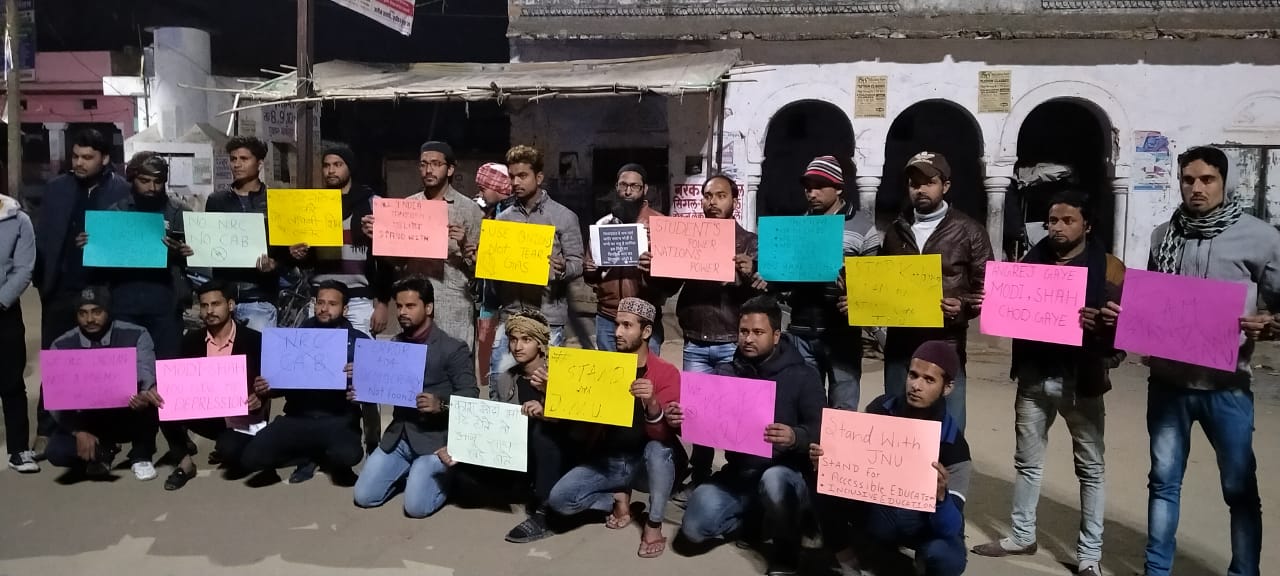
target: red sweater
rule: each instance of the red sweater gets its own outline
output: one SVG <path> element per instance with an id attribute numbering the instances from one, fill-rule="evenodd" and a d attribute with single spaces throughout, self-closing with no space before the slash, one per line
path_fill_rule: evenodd
<path id="1" fill-rule="evenodd" d="M 650 352 L 647 359 L 646 368 L 646 378 L 654 384 L 654 396 L 664 411 L 671 402 L 679 402 L 680 390 L 680 372 L 676 367 L 659 356 Z M 664 441 L 674 440 L 678 434 L 678 430 L 671 427 L 664 418 L 657 423 L 644 423 L 646 434 L 652 440 Z"/>

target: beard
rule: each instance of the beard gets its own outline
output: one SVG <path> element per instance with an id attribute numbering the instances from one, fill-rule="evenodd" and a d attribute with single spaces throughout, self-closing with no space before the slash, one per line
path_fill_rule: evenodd
<path id="1" fill-rule="evenodd" d="M 644 205 L 644 201 L 640 199 L 631 200 L 618 197 L 614 200 L 611 211 L 612 216 L 625 224 L 632 224 L 637 222 L 641 211 Z"/>

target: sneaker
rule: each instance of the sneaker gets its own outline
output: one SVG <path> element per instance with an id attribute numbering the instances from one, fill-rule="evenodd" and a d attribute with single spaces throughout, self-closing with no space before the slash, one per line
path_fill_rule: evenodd
<path id="1" fill-rule="evenodd" d="M 144 461 L 140 460 L 135 462 L 131 465 L 132 472 L 139 481 L 147 481 L 155 479 L 157 476 L 157 472 L 150 461 Z"/>
<path id="2" fill-rule="evenodd" d="M 35 459 L 35 452 L 28 450 L 15 454 L 11 454 L 8 463 L 8 467 L 20 473 L 28 474 L 40 472 L 40 468 Z"/>
<path id="3" fill-rule="evenodd" d="M 543 539 L 553 535 L 547 524 L 547 520 L 545 514 L 541 512 L 536 512 L 529 515 L 525 520 L 515 527 L 506 535 L 505 540 L 512 543 L 528 543 Z"/>
<path id="4" fill-rule="evenodd" d="M 307 462 L 298 466 L 290 476 L 288 480 L 289 484 L 299 484 L 307 481 L 313 478 L 317 470 L 318 466 L 315 462 Z"/>
<path id="5" fill-rule="evenodd" d="M 1038 549 L 1038 543 L 1033 543 L 1025 547 L 1021 547 L 1017 545 L 1009 538 L 1003 538 L 1003 539 L 974 547 L 971 551 L 975 554 L 986 557 L 999 558 L 1008 556 L 1025 555 L 1034 555 Z"/>
<path id="6" fill-rule="evenodd" d="M 1077 572 L 1077 576 L 1101 576 L 1101 572 L 1097 566 L 1092 565 L 1083 567 Z"/>

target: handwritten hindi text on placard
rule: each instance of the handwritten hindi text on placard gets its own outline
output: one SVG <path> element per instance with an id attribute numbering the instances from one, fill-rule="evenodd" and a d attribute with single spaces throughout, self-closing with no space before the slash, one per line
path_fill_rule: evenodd
<path id="1" fill-rule="evenodd" d="M 448 442 L 448 454 L 457 462 L 522 472 L 527 472 L 528 440 L 528 418 L 522 414 L 521 405 L 455 396 L 450 399 Z"/>
<path id="2" fill-rule="evenodd" d="M 943 327 L 943 317 L 941 309 L 942 289 L 941 256 L 936 254 L 913 256 L 901 256 L 855 257 L 845 258 L 846 281 L 849 321 L 852 326 L 926 327 Z"/>

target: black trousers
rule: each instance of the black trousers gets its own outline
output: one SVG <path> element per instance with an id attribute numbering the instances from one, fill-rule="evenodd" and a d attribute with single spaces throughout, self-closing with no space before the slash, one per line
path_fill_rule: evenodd
<path id="1" fill-rule="evenodd" d="M 146 329 L 153 342 L 156 360 L 175 359 L 181 357 L 181 344 L 183 325 L 181 316 L 177 314 L 133 314 L 124 313 L 113 316 L 117 320 L 133 323 Z M 161 422 L 158 429 L 165 438 L 170 454 L 183 455 L 193 455 L 187 432 L 188 421 Z M 206 432 L 215 429 L 213 424 L 204 424 Z M 214 419 L 210 421 L 220 423 L 223 421 Z M 205 438 L 218 439 L 202 434 Z"/>
<path id="2" fill-rule="evenodd" d="M 138 411 L 127 408 L 83 410 L 76 415 L 79 429 L 92 434 L 98 438 L 100 447 L 110 447 L 125 443 L 132 444 L 127 458 L 131 461 L 151 461 L 156 449 L 155 441 L 158 422 L 155 408 Z M 75 467 L 82 466 L 86 463 L 78 457 L 76 439 L 72 431 L 62 426 L 55 426 L 46 449 L 46 458 L 51 464 L 61 467 Z"/>
<path id="3" fill-rule="evenodd" d="M 0 311 L 0 402 L 3 406 L 3 415 L 7 445 L 10 453 L 15 454 L 29 450 L 30 427 L 24 371 L 27 360 L 25 330 L 20 303 L 15 303 L 14 307 Z"/>
<path id="4" fill-rule="evenodd" d="M 58 337 L 77 326 L 76 317 L 76 301 L 78 293 L 56 294 L 47 301 L 42 301 L 41 334 L 41 350 L 47 350 Z M 42 392 L 38 401 L 36 417 L 36 434 L 40 436 L 49 437 L 55 432 L 56 424 L 49 413 L 44 407 Z"/>
<path id="5" fill-rule="evenodd" d="M 312 416 L 280 415 L 257 433 L 244 451 L 242 463 L 247 470 L 254 471 L 277 468 L 309 461 L 335 468 L 352 468 L 364 457 L 359 420 L 352 416 Z"/>
<path id="6" fill-rule="evenodd" d="M 187 451 L 186 439 L 188 431 L 215 442 L 215 448 L 227 468 L 239 469 L 246 448 L 254 437 L 234 430 L 227 427 L 224 418 L 212 418 L 207 419 L 167 422 L 161 423 L 160 428 L 170 446 L 170 451 L 178 454 L 191 455 L 195 453 Z"/>

